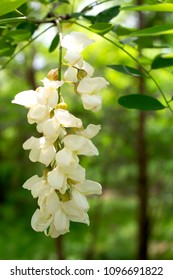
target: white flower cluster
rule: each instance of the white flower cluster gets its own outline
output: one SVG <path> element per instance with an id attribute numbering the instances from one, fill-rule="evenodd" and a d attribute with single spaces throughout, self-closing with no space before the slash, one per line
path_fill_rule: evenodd
<path id="1" fill-rule="evenodd" d="M 31 136 L 23 145 L 23 149 L 30 150 L 29 157 L 32 162 L 40 162 L 46 166 L 42 178 L 35 175 L 29 179 L 24 183 L 23 187 L 31 191 L 34 198 L 38 198 L 38 208 L 33 215 L 31 222 L 32 228 L 37 231 L 43 231 L 48 235 L 54 238 L 69 231 L 70 221 L 80 222 L 89 224 L 88 210 L 89 206 L 86 196 L 94 194 L 101 194 L 102 189 L 100 183 L 85 179 L 85 170 L 79 163 L 79 155 L 92 156 L 99 154 L 97 149 L 90 139 L 94 137 L 100 130 L 100 125 L 89 124 L 84 130 L 82 122 L 68 111 L 66 103 L 59 101 L 59 96 L 57 90 L 65 83 L 74 83 L 76 92 L 81 95 L 82 101 L 85 109 L 97 111 L 101 108 L 101 99 L 97 92 L 108 85 L 106 80 L 100 77 L 92 78 L 93 70 L 92 66 L 83 60 L 81 55 L 81 51 L 92 42 L 85 34 L 78 32 L 73 32 L 62 39 L 62 47 L 67 49 L 65 57 L 69 64 L 68 70 L 64 73 L 64 79 L 59 81 L 55 71 L 51 71 L 47 78 L 43 78 L 43 86 L 35 90 L 23 91 L 17 94 L 12 102 L 24 106 L 28 109 L 27 119 L 30 124 L 36 123 L 36 129 L 42 136 L 38 138 Z"/>

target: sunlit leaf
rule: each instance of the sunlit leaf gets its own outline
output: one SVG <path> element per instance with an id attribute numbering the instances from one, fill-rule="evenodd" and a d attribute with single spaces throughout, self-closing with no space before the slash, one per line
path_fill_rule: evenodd
<path id="1" fill-rule="evenodd" d="M 143 5 L 129 6 L 121 7 L 121 10 L 140 11 L 147 11 L 164 12 L 173 12 L 173 4 L 171 3 L 164 3 L 160 4 L 148 5 Z"/>
<path id="2" fill-rule="evenodd" d="M 157 69 L 166 67 L 173 66 L 173 57 L 168 57 L 159 55 L 155 57 L 151 65 L 152 70 L 153 69 Z"/>
<path id="3" fill-rule="evenodd" d="M 89 25 L 89 28 L 92 32 L 103 35 L 107 33 L 113 28 L 113 24 L 102 22 L 98 23 L 96 23 L 91 25 L 90 27 Z"/>
<path id="4" fill-rule="evenodd" d="M 159 25 L 152 27 L 142 29 L 138 31 L 133 32 L 129 35 L 132 36 L 136 37 L 141 36 L 152 36 L 156 35 L 157 36 L 167 34 L 173 34 L 173 24 L 166 24 L 162 25 Z"/>
<path id="5" fill-rule="evenodd" d="M 155 110 L 160 110 L 165 109 L 165 106 L 156 99 L 152 97 L 147 95 L 137 94 L 133 94 L 129 95 L 123 96 L 118 99 L 118 103 L 122 106 L 129 109 L 136 109 L 144 111 Z"/>
<path id="6" fill-rule="evenodd" d="M 145 75 L 140 71 L 139 70 L 132 67 L 131 67 L 124 65 L 108 65 L 106 66 L 116 71 L 126 74 L 134 76 L 139 76 L 144 77 Z"/>
<path id="7" fill-rule="evenodd" d="M 53 52 L 55 50 L 59 43 L 59 34 L 57 33 L 53 39 L 49 48 L 49 52 Z"/>
<path id="8" fill-rule="evenodd" d="M 0 3 L 0 15 L 6 14 L 12 11 L 20 6 L 26 2 L 28 1 L 26 0 L 1 0 Z"/>

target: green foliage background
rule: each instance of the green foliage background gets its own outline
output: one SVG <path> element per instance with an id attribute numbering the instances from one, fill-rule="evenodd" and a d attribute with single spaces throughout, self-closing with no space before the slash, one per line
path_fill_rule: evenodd
<path id="1" fill-rule="evenodd" d="M 138 93 L 138 76 L 124 71 L 115 71 L 106 65 L 125 65 L 137 69 L 136 63 L 120 48 L 116 47 L 96 33 L 84 29 L 78 25 L 67 22 L 63 24 L 63 32 L 67 33 L 73 30 L 86 32 L 88 36 L 95 39 L 96 43 L 90 46 L 84 53 L 85 59 L 95 67 L 95 76 L 104 76 L 111 85 L 101 93 L 103 100 L 103 110 L 98 113 L 84 111 L 78 98 L 67 87 L 64 97 L 69 106 L 71 112 L 82 119 L 84 123 L 98 123 L 102 124 L 102 132 L 93 140 L 100 152 L 99 157 L 87 159 L 82 157 L 82 163 L 87 171 L 87 177 L 100 182 L 103 187 L 103 196 L 90 198 L 91 208 L 89 212 L 91 224 L 89 228 L 82 224 L 72 223 L 70 233 L 65 235 L 61 240 L 61 248 L 57 249 L 60 243 L 30 229 L 30 220 L 36 206 L 29 192 L 21 188 L 22 184 L 36 172 L 40 173 L 42 168 L 40 164 L 31 163 L 28 158 L 28 153 L 22 149 L 22 143 L 36 132 L 34 125 L 28 125 L 26 116 L 27 110 L 11 103 L 15 94 L 21 91 L 37 87 L 41 84 L 40 80 L 44 78 L 50 69 L 58 67 L 58 48 L 49 49 L 56 32 L 55 28 L 50 29 L 22 51 L 4 67 L 5 63 L 36 34 L 37 22 L 27 23 L 20 19 L 14 25 L 14 18 L 20 16 L 12 9 L 9 14 L 2 15 L 0 19 L 0 62 L 3 67 L 0 76 L 1 87 L 0 92 L 0 214 L 0 259 L 56 259 L 61 252 L 66 259 L 135 259 L 137 250 L 138 226 L 138 212 L 137 179 L 138 173 L 136 143 L 136 136 L 138 124 L 138 111 L 125 109 L 118 104 L 118 99 L 122 96 Z M 170 109 L 155 111 L 148 111 L 145 135 L 147 143 L 148 160 L 149 194 L 148 210 L 150 218 L 150 226 L 151 230 L 148 249 L 150 259 L 173 259 L 173 196 L 172 185 L 173 153 L 172 144 L 173 132 L 172 127 L 173 121 Z M 113 30 L 108 33 L 101 28 L 101 35 L 108 36 L 112 33 L 119 45 L 124 40 L 126 50 L 136 57 L 147 70 L 152 68 L 151 72 L 165 93 L 168 101 L 172 98 L 172 35 L 173 29 L 169 25 L 173 18 L 172 13 L 162 12 L 157 11 L 157 1 L 147 1 L 143 3 L 153 6 L 145 13 L 146 29 L 161 25 L 165 27 L 164 31 L 159 28 L 155 30 L 145 30 L 147 39 L 141 35 L 144 31 L 136 30 L 136 12 L 128 10 L 123 10 L 115 17 L 110 16 L 110 20 Z M 20 12 L 38 20 L 44 18 L 50 8 L 56 1 L 48 1 L 28 1 L 19 8 Z M 146 79 L 146 95 L 156 98 L 166 107 L 165 100 L 151 79 Z M 135 1 L 104 1 L 103 5 L 98 5 L 99 13 L 113 6 L 125 6 L 134 5 Z M 71 12 L 73 1 L 58 1 L 63 4 L 57 7 L 57 13 L 61 15 Z M 85 14 L 80 23 L 86 20 L 86 26 L 97 23 L 92 17 L 98 10 L 92 9 Z M 81 9 L 89 4 L 84 1 L 76 1 L 73 10 L 77 19 L 82 16 Z M 39 25 L 39 32 L 48 27 L 49 25 Z M 135 42 L 129 34 L 137 36 Z M 12 26 L 8 21 L 13 18 Z M 164 1 L 164 5 L 172 1 Z M 100 21 L 100 14 L 96 20 Z M 27 3 L 30 7 L 28 11 Z"/>

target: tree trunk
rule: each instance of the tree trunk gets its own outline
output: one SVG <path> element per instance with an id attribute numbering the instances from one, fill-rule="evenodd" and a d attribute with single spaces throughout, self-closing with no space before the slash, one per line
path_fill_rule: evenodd
<path id="1" fill-rule="evenodd" d="M 146 113 L 141 111 L 139 114 L 138 118 L 137 139 L 137 154 L 138 176 L 138 188 L 137 192 L 139 201 L 139 212 L 138 220 L 139 218 L 138 226 L 139 224 L 138 241 L 138 259 L 147 259 L 148 257 L 147 246 L 148 248 L 149 224 L 149 220 L 147 211 L 148 201 L 148 182 L 147 167 L 148 163 L 147 152 L 147 146 L 145 136 L 146 117 Z M 138 91 L 141 95 L 145 93 L 145 83 L 144 78 L 140 77 L 139 78 Z M 143 18 L 143 14 L 140 12 L 138 12 L 138 28 L 143 28 L 144 23 Z M 137 0 L 137 5 L 141 5 L 143 4 L 143 0 Z"/>

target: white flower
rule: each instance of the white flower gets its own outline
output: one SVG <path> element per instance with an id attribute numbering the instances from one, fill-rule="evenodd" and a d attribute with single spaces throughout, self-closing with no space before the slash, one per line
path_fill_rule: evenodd
<path id="1" fill-rule="evenodd" d="M 32 162 L 40 162 L 46 165 L 47 166 L 51 163 L 55 156 L 56 152 L 54 145 L 53 145 L 51 140 L 46 140 L 46 137 L 36 138 L 32 136 L 28 140 L 24 142 L 23 147 L 26 150 L 31 150 L 29 156 L 29 157 Z"/>
<path id="2" fill-rule="evenodd" d="M 38 124 L 37 125 L 37 131 L 41 133 L 43 133 L 44 136 L 50 138 L 52 138 L 56 140 L 59 136 L 61 129 L 60 123 L 59 122 L 55 116 L 51 118 L 46 120 L 45 121 Z"/>
<path id="3" fill-rule="evenodd" d="M 98 155 L 99 153 L 97 149 L 94 144 L 93 144 L 91 140 L 87 139 L 87 138 L 80 135 L 68 135 L 64 137 L 63 141 L 65 145 L 66 148 L 74 153 L 78 155 L 82 155 L 91 156 Z"/>
<path id="4" fill-rule="evenodd" d="M 83 61 L 83 65 L 82 69 L 86 71 L 89 77 L 92 77 L 94 73 L 94 69 L 93 66 L 88 63 L 89 62 Z"/>
<path id="5" fill-rule="evenodd" d="M 52 108 L 55 108 L 57 104 L 58 100 L 58 93 L 56 89 L 63 85 L 64 82 L 62 81 L 50 81 L 49 79 L 45 78 L 42 81 L 44 85 L 44 87 L 40 87 L 36 90 L 37 92 L 37 99 L 39 104 L 46 105 Z"/>
<path id="6" fill-rule="evenodd" d="M 64 167 L 56 166 L 53 170 L 48 173 L 48 177 L 47 178 L 49 185 L 58 190 L 62 193 L 66 193 L 65 192 L 67 189 L 67 179 L 70 179 L 79 182 L 81 182 L 85 180 L 85 170 L 82 166 L 74 164 L 75 165 L 70 165 L 66 167 Z"/>
<path id="7" fill-rule="evenodd" d="M 64 211 L 68 217 L 71 221 L 85 223 L 89 225 L 89 219 L 88 215 L 85 210 L 82 209 L 77 206 L 73 198 L 72 200 L 67 201 L 61 204 Z"/>
<path id="8" fill-rule="evenodd" d="M 28 108 L 30 108 L 37 104 L 37 95 L 35 91 L 33 90 L 29 90 L 27 91 L 23 91 L 17 94 L 16 95 L 12 101 L 12 103 L 19 104 L 17 105 L 22 105 Z"/>
<path id="9" fill-rule="evenodd" d="M 98 94 L 90 95 L 86 94 L 82 94 L 81 98 L 83 106 L 86 110 L 92 110 L 93 112 L 97 112 L 101 110 L 102 106 L 102 99 L 100 95 Z"/>
<path id="10" fill-rule="evenodd" d="M 69 34 L 65 35 L 63 39 L 62 40 L 62 47 L 67 48 L 65 49 L 70 50 L 76 52 L 81 52 L 88 46 L 95 41 L 93 40 L 88 38 L 87 35 L 81 32 L 72 32 Z"/>
<path id="11" fill-rule="evenodd" d="M 30 124 L 37 123 L 41 122 L 48 118 L 49 118 L 49 110 L 48 106 L 40 104 L 36 104 L 36 105 L 30 108 L 30 110 L 29 110 L 27 115 L 28 121 Z"/>
<path id="12" fill-rule="evenodd" d="M 47 79 L 49 78 L 44 78 L 42 81 L 44 85 L 45 88 L 52 89 L 50 88 L 55 89 L 56 89 L 63 85 L 64 82 L 62 81 L 56 80 L 52 80 L 54 81 Z"/>
<path id="13" fill-rule="evenodd" d="M 83 65 L 83 59 L 81 54 L 75 51 L 67 50 L 66 55 L 64 57 L 65 61 L 66 59 L 70 65 L 75 65 L 77 67 L 81 68 Z"/>
<path id="14" fill-rule="evenodd" d="M 76 83 L 78 82 L 77 73 L 77 69 L 73 67 L 67 67 L 69 68 L 65 71 L 64 76 L 64 80 L 67 82 Z"/>
<path id="15" fill-rule="evenodd" d="M 98 125 L 90 124 L 85 128 L 87 129 L 81 129 L 83 128 L 79 129 L 76 129 L 76 133 L 90 139 L 97 135 L 99 132 L 101 128 L 101 125 Z"/>
<path id="16" fill-rule="evenodd" d="M 79 191 L 78 190 L 78 189 L 73 188 L 72 191 L 72 199 L 78 208 L 79 206 L 79 209 L 81 209 L 87 212 L 88 211 L 90 207 L 89 208 L 89 204 L 85 195 Z"/>
<path id="17" fill-rule="evenodd" d="M 54 113 L 57 120 L 58 120 L 60 124 L 67 128 L 69 127 L 73 127 L 80 128 L 82 125 L 82 121 L 78 118 L 77 118 L 66 110 L 60 109 L 56 109 Z"/>
<path id="18" fill-rule="evenodd" d="M 40 232 L 44 231 L 49 227 L 53 220 L 53 216 L 48 213 L 44 212 L 39 209 L 37 209 L 33 215 L 31 221 L 31 225 L 34 230 L 38 232 Z"/>
<path id="19" fill-rule="evenodd" d="M 102 100 L 98 92 L 104 88 L 108 85 L 108 83 L 104 78 L 100 77 L 91 78 L 89 77 L 85 77 L 80 81 L 78 86 L 77 88 L 77 92 L 81 95 L 81 99 L 84 107 L 86 110 L 90 110 L 95 111 L 95 112 L 100 110 L 102 106 Z"/>
<path id="20" fill-rule="evenodd" d="M 98 93 L 102 89 L 107 87 L 108 83 L 104 78 L 100 77 L 91 78 L 89 77 L 84 77 L 80 82 L 77 88 L 77 92 L 82 95 L 83 94 L 93 95 Z"/>
<path id="21" fill-rule="evenodd" d="M 66 110 L 60 109 L 55 109 L 54 112 L 54 116 L 45 120 L 44 121 L 37 124 L 37 128 L 38 132 L 43 133 L 44 136 L 48 138 L 53 138 L 54 140 L 54 141 L 59 137 L 61 133 L 63 128 L 71 127 L 80 128 L 82 127 L 82 121 L 78 118 L 77 118 Z"/>
<path id="22" fill-rule="evenodd" d="M 84 49 L 92 43 L 95 41 L 90 39 L 89 39 L 86 34 L 85 34 L 81 32 L 71 32 L 71 33 L 66 35 L 62 40 L 62 47 L 66 48 L 67 50 L 66 54 L 64 57 L 69 63 L 70 65 L 74 65 L 79 68 L 82 68 L 83 66 L 83 59 L 81 53 Z"/>
<path id="23" fill-rule="evenodd" d="M 45 78 L 43 80 L 44 87 L 40 87 L 35 91 L 31 90 L 25 91 L 23 91 L 17 94 L 12 102 L 26 107 L 29 108 L 28 115 L 27 114 L 28 120 L 30 124 L 43 122 L 44 121 L 50 117 L 50 111 L 54 108 L 56 107 L 58 100 L 58 93 L 56 89 L 60 87 L 65 82 L 61 81 L 50 81 L 49 79 Z"/>
<path id="24" fill-rule="evenodd" d="M 47 184 L 47 183 L 43 177 L 39 177 L 36 175 L 35 175 L 30 178 L 23 184 L 23 188 L 30 190 L 34 198 L 40 197 L 41 196 L 45 196 L 49 194 L 53 191 L 53 188 Z"/>
<path id="25" fill-rule="evenodd" d="M 78 184 L 75 184 L 74 187 L 75 188 L 79 191 L 85 195 L 91 195 L 96 194 L 100 195 L 102 192 L 102 188 L 100 184 L 94 181 L 88 180 L 87 180 L 83 182 Z"/>
<path id="26" fill-rule="evenodd" d="M 65 146 L 64 148 L 57 152 L 56 157 L 56 161 L 57 165 L 63 168 L 71 166 L 77 166 L 77 165 L 79 162 L 79 157 L 78 159 L 77 155 L 73 154 L 73 152 L 68 149 Z"/>

